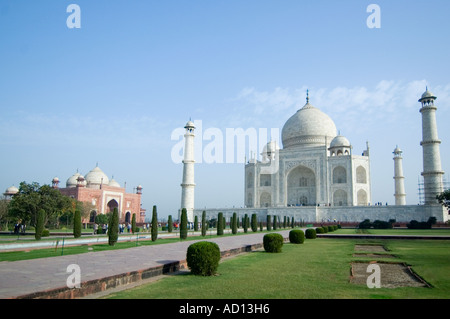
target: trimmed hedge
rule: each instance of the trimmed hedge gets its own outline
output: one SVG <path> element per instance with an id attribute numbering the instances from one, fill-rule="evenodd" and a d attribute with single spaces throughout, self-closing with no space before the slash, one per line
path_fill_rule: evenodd
<path id="1" fill-rule="evenodd" d="M 316 237 L 316 230 L 312 228 L 307 228 L 309 229 L 306 229 L 305 233 L 305 237 L 308 239 L 316 239 L 317 235 Z"/>
<path id="2" fill-rule="evenodd" d="M 268 234 L 264 235 L 263 240 L 263 245 L 266 252 L 274 253 L 278 253 L 282 251 L 282 248 L 284 240 L 281 234 L 275 233 L 270 233 L 272 234 Z"/>
<path id="3" fill-rule="evenodd" d="M 221 256 L 219 246 L 215 243 L 206 241 L 202 241 L 189 245 L 186 258 L 187 264 L 191 271 L 193 275 L 210 276 L 216 274 L 219 263 Z"/>
<path id="4" fill-rule="evenodd" d="M 300 244 L 304 243 L 305 238 L 305 234 L 302 230 L 296 229 L 298 230 L 291 230 L 289 233 L 289 238 L 290 242 L 296 244 Z"/>
<path id="5" fill-rule="evenodd" d="M 315 229 L 317 234 L 321 234 L 326 232 L 324 230 L 322 227 L 318 227 Z"/>

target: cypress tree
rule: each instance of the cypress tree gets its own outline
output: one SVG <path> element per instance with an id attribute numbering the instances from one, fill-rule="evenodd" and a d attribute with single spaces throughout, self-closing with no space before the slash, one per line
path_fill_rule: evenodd
<path id="1" fill-rule="evenodd" d="M 287 228 L 287 216 L 284 216 L 283 223 L 283 228 Z"/>
<path id="2" fill-rule="evenodd" d="M 38 212 L 35 229 L 35 238 L 36 240 L 40 240 L 41 239 L 44 228 L 45 218 L 45 211 L 42 209 L 41 208 Z"/>
<path id="3" fill-rule="evenodd" d="M 172 215 L 169 215 L 168 218 L 168 231 L 170 234 L 173 230 L 173 224 Z"/>
<path id="4" fill-rule="evenodd" d="M 295 226 L 294 217 L 292 216 L 291 224 L 291 228 L 295 228 Z"/>
<path id="5" fill-rule="evenodd" d="M 81 212 L 78 210 L 76 210 L 74 214 L 74 225 L 73 232 L 74 238 L 78 238 L 81 237 L 81 231 L 82 227 L 81 218 Z"/>
<path id="6" fill-rule="evenodd" d="M 253 232 L 257 232 L 257 216 L 256 214 L 252 214 L 252 216 L 251 227 Z"/>
<path id="7" fill-rule="evenodd" d="M 118 234 L 119 218 L 118 211 L 117 207 L 114 209 L 112 214 L 110 214 L 110 218 L 108 228 L 108 243 L 110 246 L 114 246 L 118 239 Z"/>
<path id="8" fill-rule="evenodd" d="M 237 234 L 237 216 L 236 212 L 234 212 L 232 218 L 231 226 L 232 230 L 232 234 Z"/>
<path id="9" fill-rule="evenodd" d="M 272 228 L 271 223 L 271 215 L 267 215 L 267 223 L 266 228 L 269 232 Z"/>
<path id="10" fill-rule="evenodd" d="M 153 206 L 152 219 L 152 226 L 151 233 L 152 241 L 156 241 L 157 240 L 158 232 L 158 225 L 157 210 L 156 205 Z"/>
<path id="11" fill-rule="evenodd" d="M 248 216 L 249 215 L 245 214 L 243 219 L 243 223 L 244 233 L 247 233 L 248 229 Z"/>
<path id="12" fill-rule="evenodd" d="M 136 219 L 136 214 L 133 214 L 132 219 L 132 225 L 131 227 L 132 233 L 136 233 L 137 232 Z"/>
<path id="13" fill-rule="evenodd" d="M 185 208 L 183 208 L 181 213 L 180 228 L 180 239 L 186 239 L 187 237 L 187 232 L 188 234 L 187 227 L 187 212 Z"/>
<path id="14" fill-rule="evenodd" d="M 206 211 L 203 211 L 202 214 L 202 219 L 201 228 L 202 236 L 206 236 L 207 228 L 208 224 L 207 226 L 206 217 Z"/>
<path id="15" fill-rule="evenodd" d="M 218 213 L 217 230 L 217 235 L 219 236 L 223 235 L 223 221 L 224 223 L 223 213 L 221 212 Z"/>
<path id="16" fill-rule="evenodd" d="M 198 216 L 195 216 L 194 221 L 194 231 L 198 231 Z"/>
<path id="17" fill-rule="evenodd" d="M 278 216 L 274 215 L 273 220 L 273 229 L 276 230 L 277 228 L 277 217 Z"/>

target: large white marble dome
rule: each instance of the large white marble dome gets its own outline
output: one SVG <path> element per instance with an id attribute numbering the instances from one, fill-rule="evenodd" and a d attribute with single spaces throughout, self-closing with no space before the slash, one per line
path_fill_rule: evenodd
<path id="1" fill-rule="evenodd" d="M 88 187 L 90 185 L 94 185 L 109 184 L 110 181 L 106 174 L 97 166 L 96 167 L 86 174 L 85 179 L 87 183 Z"/>
<path id="2" fill-rule="evenodd" d="M 329 116 L 317 108 L 311 105 L 308 101 L 303 108 L 299 110 L 292 116 L 288 120 L 285 124 L 282 130 L 282 138 L 283 148 L 287 148 L 324 145 L 331 142 L 337 136 L 337 130 L 334 122 Z"/>

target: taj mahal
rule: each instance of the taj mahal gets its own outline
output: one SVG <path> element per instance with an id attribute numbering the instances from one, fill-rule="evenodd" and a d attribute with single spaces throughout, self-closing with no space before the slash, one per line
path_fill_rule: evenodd
<path id="1" fill-rule="evenodd" d="M 359 222 L 365 219 L 387 221 L 394 218 L 397 222 L 408 222 L 412 220 L 425 221 L 430 217 L 436 217 L 437 221 L 448 221 L 448 211 L 436 201 L 436 196 L 444 190 L 439 146 L 441 142 L 438 137 L 436 121 L 436 97 L 427 88 L 419 100 L 422 119 L 422 130 L 423 170 L 425 200 L 424 205 L 406 205 L 401 149 L 397 146 L 393 151 L 393 180 L 395 191 L 395 205 L 376 205 L 372 204 L 371 189 L 370 153 L 368 142 L 365 150 L 355 154 L 349 140 L 338 132 L 335 124 L 329 116 L 310 103 L 308 91 L 306 95 L 306 104 L 288 119 L 281 130 L 282 148 L 274 141 L 268 142 L 263 149 L 261 161 L 251 157 L 245 164 L 244 208 L 216 208 L 194 209 L 194 146 L 195 126 L 190 120 L 186 125 L 183 170 L 181 208 L 186 208 L 191 223 L 196 215 L 200 218 L 204 210 L 208 219 L 216 218 L 221 211 L 228 220 L 235 212 L 240 216 L 257 214 L 259 220 L 264 221 L 267 215 L 292 218 L 308 222 L 338 221 L 343 222 Z"/>

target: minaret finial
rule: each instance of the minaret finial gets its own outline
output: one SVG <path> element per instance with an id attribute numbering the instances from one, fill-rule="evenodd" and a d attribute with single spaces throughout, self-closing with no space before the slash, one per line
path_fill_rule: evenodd
<path id="1" fill-rule="evenodd" d="M 307 90 L 306 94 L 307 92 L 306 99 L 307 105 L 309 102 L 309 89 L 307 89 Z"/>

